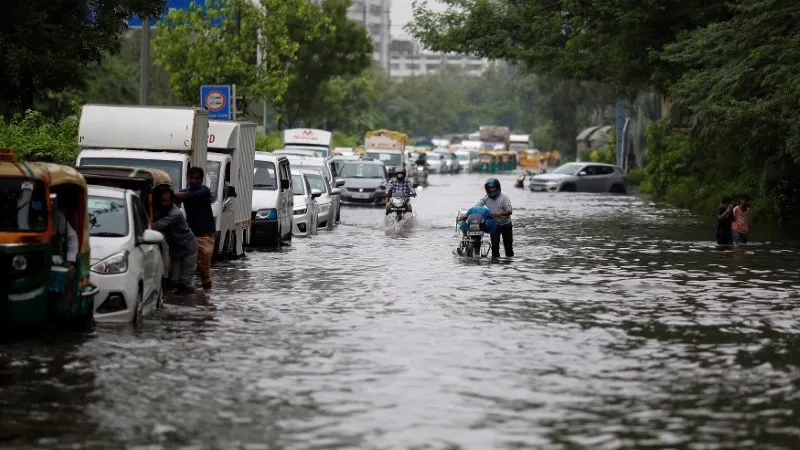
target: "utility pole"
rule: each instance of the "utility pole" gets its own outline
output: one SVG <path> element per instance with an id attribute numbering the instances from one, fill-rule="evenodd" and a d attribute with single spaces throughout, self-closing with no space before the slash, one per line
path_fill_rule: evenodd
<path id="1" fill-rule="evenodd" d="M 140 86 L 139 105 L 147 105 L 148 101 L 149 87 L 150 59 L 150 18 L 146 17 L 142 19 L 141 38 L 140 61 Z"/>

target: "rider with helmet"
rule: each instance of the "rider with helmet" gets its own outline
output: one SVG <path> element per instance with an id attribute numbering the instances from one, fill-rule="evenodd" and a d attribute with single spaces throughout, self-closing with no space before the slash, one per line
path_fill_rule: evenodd
<path id="1" fill-rule="evenodd" d="M 410 197 L 415 197 L 416 193 L 411 182 L 406 179 L 406 170 L 400 166 L 394 173 L 394 177 L 389 182 L 386 191 L 387 198 L 386 213 L 388 216 L 392 198 L 401 198 L 406 201 L 406 211 L 410 213 L 412 210 L 410 205 L 407 201 Z"/>
<path id="2" fill-rule="evenodd" d="M 511 203 L 509 198 L 502 193 L 500 183 L 496 178 L 489 178 L 484 184 L 486 195 L 476 204 L 489 208 L 491 215 L 495 220 L 496 227 L 494 232 L 490 234 L 492 250 L 492 258 L 499 258 L 500 254 L 499 247 L 501 235 L 502 237 L 506 257 L 512 257 L 514 254 L 512 246 L 513 242 L 511 216 L 513 212 Z"/>

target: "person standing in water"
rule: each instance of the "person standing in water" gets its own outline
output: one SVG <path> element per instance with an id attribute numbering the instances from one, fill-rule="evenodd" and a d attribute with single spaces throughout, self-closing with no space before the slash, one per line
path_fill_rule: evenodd
<path id="1" fill-rule="evenodd" d="M 501 192 L 500 182 L 495 178 L 489 178 L 484 185 L 486 194 L 476 205 L 481 206 L 486 206 L 491 212 L 491 217 L 495 219 L 496 231 L 490 234 L 492 251 L 492 258 L 499 258 L 500 254 L 500 239 L 502 238 L 505 254 L 508 257 L 514 257 L 513 244 L 513 228 L 510 216 L 513 214 L 511 203 L 509 198 Z"/>
<path id="2" fill-rule="evenodd" d="M 749 225 L 750 220 L 749 209 L 749 196 L 745 194 L 741 198 L 740 204 L 733 209 L 733 221 L 731 226 L 732 232 L 732 241 L 734 245 L 746 244 L 748 241 Z"/>
<path id="3" fill-rule="evenodd" d="M 204 179 L 204 170 L 199 167 L 190 167 L 187 172 L 188 187 L 175 194 L 176 204 L 183 203 L 186 213 L 186 219 L 197 241 L 197 262 L 198 270 L 202 280 L 202 286 L 205 291 L 212 288 L 211 263 L 215 246 L 216 225 L 211 206 L 212 202 L 211 192 L 209 188 L 202 184 Z"/>
<path id="4" fill-rule="evenodd" d="M 732 198 L 729 196 L 724 196 L 721 205 L 717 211 L 718 224 L 717 229 L 717 243 L 720 245 L 731 245 L 733 242 L 732 229 L 733 219 L 734 221 Z"/>

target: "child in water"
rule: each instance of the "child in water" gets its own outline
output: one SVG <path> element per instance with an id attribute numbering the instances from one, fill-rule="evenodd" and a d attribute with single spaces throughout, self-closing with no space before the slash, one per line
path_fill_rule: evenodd
<path id="1" fill-rule="evenodd" d="M 750 219 L 749 214 L 749 196 L 745 194 L 741 198 L 739 205 L 734 208 L 732 212 L 733 216 L 733 221 L 731 226 L 732 234 L 732 241 L 734 245 L 746 244 L 748 242 L 749 224 Z"/>

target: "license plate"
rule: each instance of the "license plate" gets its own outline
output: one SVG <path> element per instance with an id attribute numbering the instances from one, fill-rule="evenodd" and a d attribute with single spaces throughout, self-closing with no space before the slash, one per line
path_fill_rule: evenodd
<path id="1" fill-rule="evenodd" d="M 470 231 L 469 234 L 471 236 L 481 236 L 485 233 L 482 231 Z"/>
<path id="2" fill-rule="evenodd" d="M 353 193 L 352 196 L 353 198 L 362 199 L 369 199 L 371 195 L 367 193 Z"/>
<path id="3" fill-rule="evenodd" d="M 545 186 L 536 186 L 536 185 L 532 187 L 532 190 L 541 191 L 545 191 Z"/>

